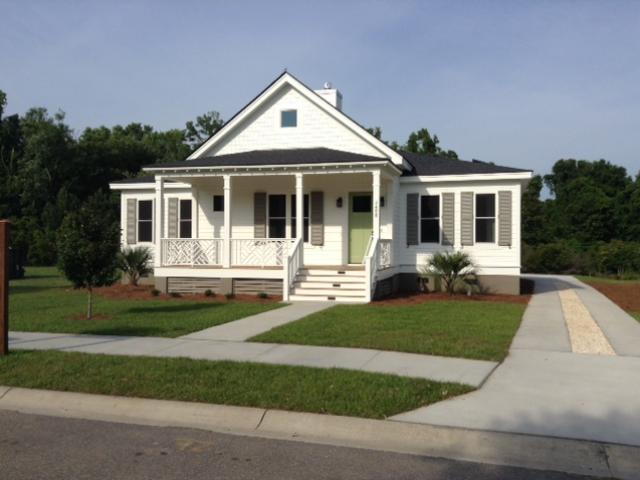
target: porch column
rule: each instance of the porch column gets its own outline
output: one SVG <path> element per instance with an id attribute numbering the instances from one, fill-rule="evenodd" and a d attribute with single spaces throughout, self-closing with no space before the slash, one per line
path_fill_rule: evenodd
<path id="1" fill-rule="evenodd" d="M 164 235 L 164 204 L 163 200 L 164 194 L 164 179 L 160 176 L 155 176 L 155 210 L 154 214 L 155 220 L 155 227 L 154 238 L 155 242 L 154 255 L 154 267 L 162 267 L 162 239 Z"/>
<path id="2" fill-rule="evenodd" d="M 223 244 L 223 267 L 228 268 L 231 266 L 231 175 L 223 175 L 224 206 Z"/>
<path id="3" fill-rule="evenodd" d="M 376 239 L 380 238 L 380 196 L 381 192 L 380 177 L 380 170 L 376 170 L 372 172 L 372 190 L 373 230 L 373 237 Z"/>
<path id="4" fill-rule="evenodd" d="M 296 173 L 295 176 L 296 200 L 296 231 L 295 233 L 296 239 L 301 238 L 303 239 L 304 233 L 304 206 L 303 173 Z"/>

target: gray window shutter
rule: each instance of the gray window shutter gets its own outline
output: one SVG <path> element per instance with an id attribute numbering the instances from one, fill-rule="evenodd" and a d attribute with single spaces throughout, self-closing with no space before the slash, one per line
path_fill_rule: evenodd
<path id="1" fill-rule="evenodd" d="M 498 191 L 498 242 L 499 246 L 512 246 L 512 191 Z"/>
<path id="2" fill-rule="evenodd" d="M 168 231 L 168 238 L 178 238 L 178 207 L 179 203 L 178 198 L 167 198 L 168 206 L 168 223 L 167 227 Z"/>
<path id="3" fill-rule="evenodd" d="M 406 199 L 406 239 L 407 245 L 418 245 L 418 213 L 419 193 L 408 193 Z"/>
<path id="4" fill-rule="evenodd" d="M 474 244 L 474 211 L 473 206 L 474 196 L 473 192 L 461 192 L 461 244 L 464 246 L 469 246 Z"/>
<path id="5" fill-rule="evenodd" d="M 266 223 L 266 200 L 267 194 L 264 192 L 254 192 L 254 238 L 267 238 Z"/>
<path id="6" fill-rule="evenodd" d="M 310 214 L 311 232 L 310 239 L 312 245 L 324 245 L 324 197 L 323 192 L 320 191 L 310 192 L 310 206 L 311 210 Z"/>
<path id="7" fill-rule="evenodd" d="M 455 193 L 452 192 L 442 193 L 442 245 L 453 246 L 455 238 Z"/>
<path id="8" fill-rule="evenodd" d="M 137 201 L 136 199 L 127 199 L 126 218 L 127 216 L 126 225 L 126 240 L 127 244 L 133 244 L 137 243 Z"/>

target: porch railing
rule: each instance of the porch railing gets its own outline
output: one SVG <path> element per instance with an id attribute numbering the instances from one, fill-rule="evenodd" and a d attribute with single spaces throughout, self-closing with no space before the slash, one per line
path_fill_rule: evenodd
<path id="1" fill-rule="evenodd" d="M 303 244 L 302 239 L 298 238 L 294 242 L 289 253 L 285 256 L 284 271 L 285 276 L 283 280 L 283 301 L 289 301 L 289 294 L 293 286 L 298 270 L 303 266 Z"/>
<path id="2" fill-rule="evenodd" d="M 221 265 L 222 239 L 198 239 L 168 238 L 162 240 L 162 265 L 167 266 L 172 266 L 187 265 L 194 266 L 201 265 L 206 266 L 217 265 Z"/>
<path id="3" fill-rule="evenodd" d="M 376 275 L 378 268 L 378 255 L 380 240 L 372 236 L 369 242 L 365 256 L 363 261 L 365 268 L 366 292 L 367 297 L 366 300 L 371 301 L 373 297 L 376 283 Z"/>
<path id="4" fill-rule="evenodd" d="M 276 266 L 283 266 L 285 257 L 288 253 L 293 243 L 293 239 L 281 239 L 265 238 L 257 239 L 231 239 L 231 266 L 257 266 L 261 267 Z"/>

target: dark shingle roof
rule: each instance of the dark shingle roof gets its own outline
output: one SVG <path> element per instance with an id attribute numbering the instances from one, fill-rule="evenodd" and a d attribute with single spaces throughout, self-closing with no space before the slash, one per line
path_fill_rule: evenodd
<path id="1" fill-rule="evenodd" d="M 412 153 L 402 151 L 401 154 L 410 165 L 411 170 L 403 172 L 403 176 L 426 176 L 449 175 L 481 174 L 494 173 L 506 173 L 531 172 L 531 170 L 526 170 L 509 167 L 500 166 L 489 163 L 476 160 L 472 161 L 460 160 L 444 156 Z"/>
<path id="2" fill-rule="evenodd" d="M 389 161 L 385 158 L 377 157 L 324 148 L 311 148 L 307 149 L 290 149 L 260 150 L 198 158 L 181 162 L 148 165 L 144 168 L 168 168 L 166 169 L 185 167 L 230 167 L 261 166 L 272 166 L 306 164 L 339 163 L 355 163 Z"/>

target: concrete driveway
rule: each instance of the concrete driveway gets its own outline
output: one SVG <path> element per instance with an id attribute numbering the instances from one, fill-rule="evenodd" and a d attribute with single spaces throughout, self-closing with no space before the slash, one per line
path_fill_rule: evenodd
<path id="1" fill-rule="evenodd" d="M 488 379 L 480 390 L 464 396 L 395 416 L 394 420 L 449 426 L 593 440 L 640 446 L 640 324 L 596 290 L 572 277 L 558 276 L 534 276 L 536 289 L 507 358 Z M 573 304 L 586 313 L 585 324 L 603 336 L 613 350 L 613 354 L 592 354 L 576 353 L 580 340 L 580 331 L 569 318 L 573 313 L 567 309 L 567 295 L 571 295 Z"/>

